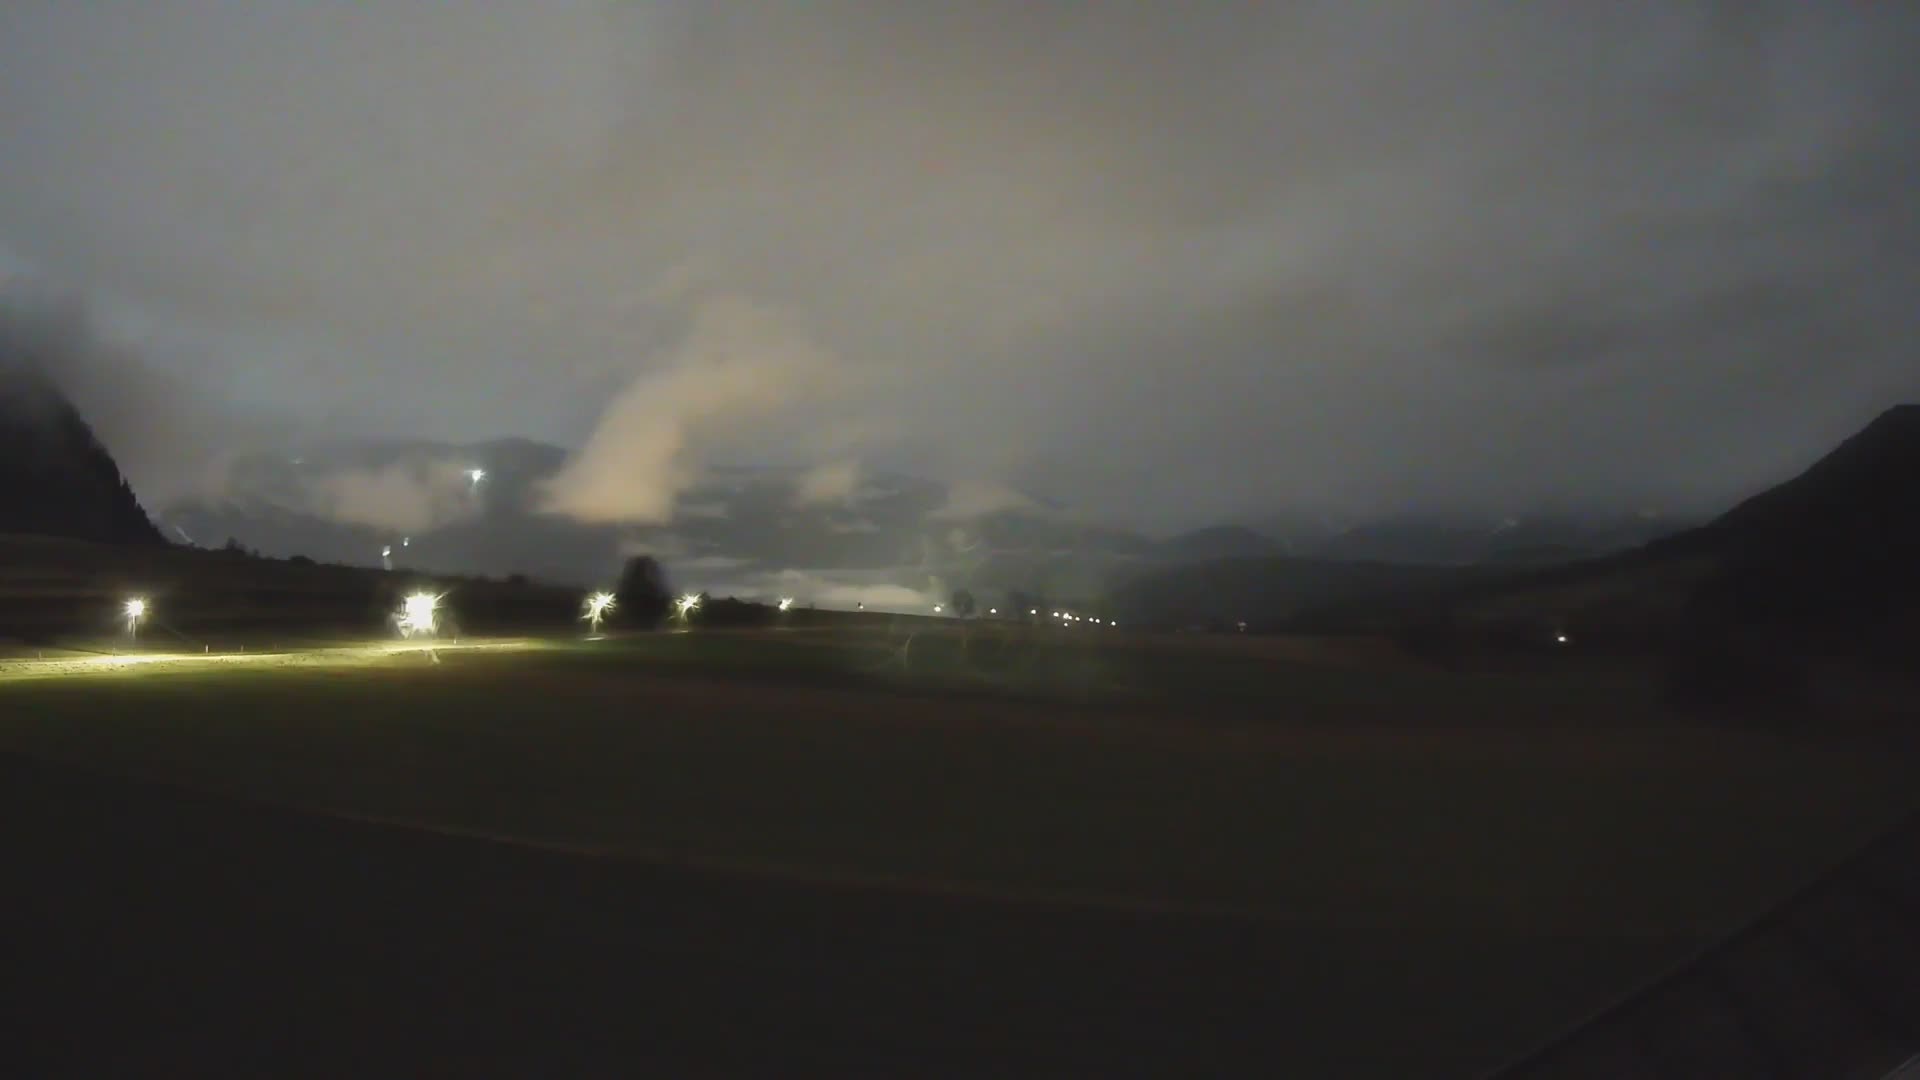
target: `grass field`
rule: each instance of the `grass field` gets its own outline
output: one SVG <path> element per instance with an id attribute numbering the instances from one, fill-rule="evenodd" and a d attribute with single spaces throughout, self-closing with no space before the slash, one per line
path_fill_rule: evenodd
<path id="1" fill-rule="evenodd" d="M 1049 904 L 1239 914 L 1365 959 L 1342 979 L 1463 995 L 1442 1011 L 1404 1001 L 1403 1036 L 1454 1024 L 1511 1050 L 1620 987 L 1624 980 L 1752 915 L 1912 808 L 1909 758 L 1875 735 L 1779 734 L 1686 725 L 1657 711 L 1633 674 L 1603 667 L 1456 676 L 1296 643 L 1228 648 L 1112 636 L 922 633 L 912 639 L 881 631 L 662 635 L 511 650 L 383 655 L 314 663 L 133 668 L 77 677 L 0 680 L 0 749 L 277 802 L 546 842 L 617 850 L 786 877 L 861 881 Z"/>

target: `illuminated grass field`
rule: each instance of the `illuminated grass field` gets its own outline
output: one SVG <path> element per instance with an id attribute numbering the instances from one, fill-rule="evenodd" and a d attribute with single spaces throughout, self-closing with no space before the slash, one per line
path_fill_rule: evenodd
<path id="1" fill-rule="evenodd" d="M 816 878 L 1025 902 L 1253 918 L 1301 935 L 1380 935 L 1381 987 L 1413 981 L 1434 993 L 1467 962 L 1486 970 L 1484 992 L 1510 995 L 1511 1049 L 1612 987 L 1754 913 L 1911 808 L 1908 761 L 1868 736 L 1818 738 L 1682 726 L 1649 711 L 1644 687 L 1604 671 L 1473 677 L 1142 642 L 979 638 L 923 633 L 903 654 L 897 636 L 829 633 L 668 635 L 594 642 L 509 643 L 428 654 L 380 647 L 253 663 L 104 664 L 74 677 L 22 677 L 0 669 L 0 749 L 292 805 L 789 878 Z M 1411 1024 L 1492 1023 L 1484 1002 Z M 1540 985 L 1538 964 L 1554 967 L 1555 988 Z"/>
<path id="2" fill-rule="evenodd" d="M 689 635 L 592 642 L 510 642 L 438 651 L 386 645 L 236 663 L 94 661 L 103 673 L 0 681 L 0 741 L 41 756 L 304 805 L 548 841 L 776 867 L 1257 909 L 1290 919 L 1365 923 L 1406 920 L 1526 927 L 1613 925 L 1626 932 L 1709 928 L 1791 882 L 1905 807 L 1901 765 L 1872 746 L 1634 722 L 1637 690 L 1603 681 L 1465 678 L 1131 648 L 1023 643 L 1020 669 L 973 642 L 964 663 L 953 640 L 923 635 L 903 661 L 895 643 L 874 635 Z"/>

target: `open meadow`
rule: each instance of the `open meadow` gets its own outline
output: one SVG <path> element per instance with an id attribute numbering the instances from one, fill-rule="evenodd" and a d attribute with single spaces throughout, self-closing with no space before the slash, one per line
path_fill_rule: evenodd
<path id="1" fill-rule="evenodd" d="M 1582 663 L 1446 675 L 1361 643 L 1133 637 L 1117 632 L 872 625 L 516 642 L 435 652 L 372 649 L 217 664 L 200 658 L 60 669 L 21 660 L 0 664 L 0 751 L 256 801 L 606 855 L 775 887 L 818 884 L 935 900 L 1250 928 L 1255 986 L 1298 1064 L 1343 1064 L 1348 1075 L 1437 1063 L 1440 1075 L 1494 1066 L 1766 907 L 1914 808 L 1909 755 L 1875 731 L 1752 731 L 1688 721 L 1660 710 L 1645 679 L 1620 666 Z"/>

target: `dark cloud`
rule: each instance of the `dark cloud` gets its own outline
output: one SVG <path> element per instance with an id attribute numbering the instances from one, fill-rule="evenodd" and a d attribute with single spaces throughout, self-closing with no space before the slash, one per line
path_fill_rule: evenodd
<path id="1" fill-rule="evenodd" d="M 43 1 L 10 5 L 0 21 L 0 246 L 111 307 L 135 309 L 185 343 L 152 362 L 253 409 L 333 410 L 462 440 L 521 432 L 585 448 L 554 500 L 584 516 L 658 517 L 706 462 L 769 460 L 842 469 L 917 467 L 963 483 L 1038 487 L 1102 512 L 1159 525 L 1303 503 L 1359 509 L 1423 501 L 1728 500 L 1814 454 L 1893 401 L 1920 395 L 1913 357 L 1920 159 L 1917 15 L 1901 5 L 1372 3 L 1250 5 L 813 2 L 338 5 L 162 0 L 137 6 Z M 732 352 L 724 371 L 688 358 L 718 333 Z"/>

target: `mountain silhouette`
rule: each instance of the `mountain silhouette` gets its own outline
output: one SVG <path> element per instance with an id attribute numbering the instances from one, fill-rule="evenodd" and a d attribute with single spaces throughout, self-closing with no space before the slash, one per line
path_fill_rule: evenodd
<path id="1" fill-rule="evenodd" d="M 1920 478 L 1920 405 L 1909 404 L 1892 407 L 1800 475 L 1743 502 L 1706 527 L 1707 535 L 1776 544 L 1879 547 L 1878 538 L 1912 540 L 1920 531 L 1920 498 L 1914 482 Z"/>
<path id="2" fill-rule="evenodd" d="M 16 335 L 0 335 L 0 533 L 35 534 L 120 544 L 163 544 L 163 537 L 146 515 L 114 460 L 67 397 L 42 370 L 29 344 Z"/>
<path id="3" fill-rule="evenodd" d="M 1909 616 L 1920 607 L 1920 434 L 1920 404 L 1893 407 L 1798 476 L 1749 499 L 1706 526 L 1661 545 L 1679 552 L 1712 552 L 1724 566 L 1703 588 L 1697 600 L 1703 609 L 1745 621 L 1821 625 L 1844 621 L 1857 627 L 1876 626 Z"/>

